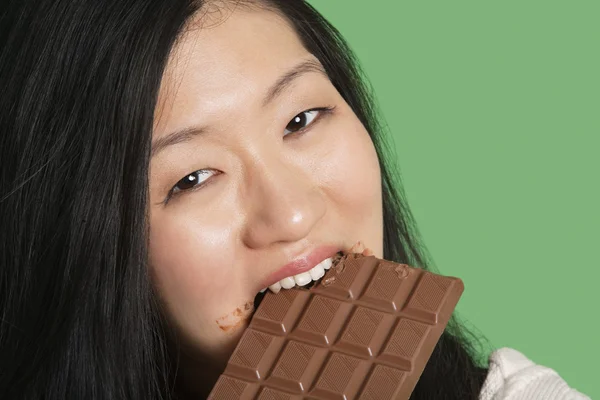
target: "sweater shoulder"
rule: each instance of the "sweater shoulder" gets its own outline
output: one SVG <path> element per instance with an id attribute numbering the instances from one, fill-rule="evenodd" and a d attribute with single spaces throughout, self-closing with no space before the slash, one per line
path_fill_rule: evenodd
<path id="1" fill-rule="evenodd" d="M 489 358 L 489 370 L 480 395 L 480 400 L 590 400 L 586 396 L 572 388 L 563 380 L 557 372 L 550 368 L 536 364 L 518 351 L 510 348 L 502 348 L 493 352 Z"/>

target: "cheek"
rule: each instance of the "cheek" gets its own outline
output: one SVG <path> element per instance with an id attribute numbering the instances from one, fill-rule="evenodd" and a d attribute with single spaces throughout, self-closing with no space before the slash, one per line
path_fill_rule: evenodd
<path id="1" fill-rule="evenodd" d="M 336 203 L 343 204 L 352 210 L 358 216 L 375 213 L 375 215 L 381 211 L 381 174 L 377 155 L 372 142 L 365 128 L 352 113 L 344 118 L 342 123 L 334 128 L 335 148 L 328 156 L 323 169 L 323 175 L 326 179 L 325 186 L 331 190 L 330 194 Z"/>
<path id="2" fill-rule="evenodd" d="M 155 283 L 164 303 L 175 313 L 176 318 L 186 318 L 193 314 L 195 319 L 210 320 L 211 315 L 219 312 L 218 302 L 224 303 L 222 297 L 233 270 L 231 235 L 225 226 L 218 227 L 210 224 L 204 224 L 189 218 L 182 220 L 170 215 L 162 219 L 156 218 L 152 221 L 150 237 L 150 263 Z"/>
<path id="3" fill-rule="evenodd" d="M 167 279 L 188 278 L 193 276 L 195 284 L 203 285 L 210 274 L 208 268 L 203 268 L 201 264 L 206 264 L 210 263 L 210 258 L 204 260 L 200 259 L 199 255 L 207 256 L 207 250 L 204 245 L 203 232 L 197 229 L 191 223 L 155 223 L 151 226 L 156 227 L 152 232 L 150 236 L 151 249 L 150 247 L 151 260 L 155 273 L 161 276 L 161 281 Z"/>
<path id="4" fill-rule="evenodd" d="M 174 325 L 180 338 L 186 343 L 212 358 L 217 359 L 227 356 L 246 325 L 252 306 L 254 295 L 249 296 L 246 283 L 247 278 L 237 270 L 235 261 L 239 254 L 235 248 L 235 237 L 230 224 L 223 223 L 223 216 L 218 213 L 209 217 L 190 217 L 190 210 L 183 209 L 151 217 L 150 248 L 150 267 L 154 282 L 170 322 Z"/>
<path id="5" fill-rule="evenodd" d="M 376 151 L 367 131 L 352 111 L 348 111 L 337 123 L 332 125 L 326 134 L 331 135 L 331 140 L 328 146 L 333 149 L 325 157 L 321 157 L 319 170 L 320 184 L 327 196 L 330 207 L 330 220 L 337 229 L 338 234 L 352 244 L 359 240 L 369 247 L 378 256 L 383 256 L 383 219 L 381 181 L 381 172 Z"/>

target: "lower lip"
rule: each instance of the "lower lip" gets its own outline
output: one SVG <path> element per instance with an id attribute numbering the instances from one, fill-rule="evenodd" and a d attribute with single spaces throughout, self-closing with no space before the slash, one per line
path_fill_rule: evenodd
<path id="1" fill-rule="evenodd" d="M 337 246 L 324 246 L 318 248 L 311 253 L 298 258 L 272 274 L 264 281 L 265 288 L 272 285 L 287 277 L 293 277 L 293 276 L 310 270 L 324 260 L 335 256 L 335 254 L 342 250 Z"/>

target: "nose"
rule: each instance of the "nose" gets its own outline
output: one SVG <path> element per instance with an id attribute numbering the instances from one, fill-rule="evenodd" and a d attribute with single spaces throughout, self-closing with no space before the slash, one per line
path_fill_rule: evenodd
<path id="1" fill-rule="evenodd" d="M 260 248 L 280 242 L 295 242 L 307 237 L 316 224 L 322 219 L 326 211 L 326 203 L 318 186 L 302 168 L 280 160 L 267 162 L 265 159 L 255 162 L 248 174 L 246 182 L 245 199 L 247 214 L 243 235 L 243 239 L 246 245 L 251 248 Z"/>

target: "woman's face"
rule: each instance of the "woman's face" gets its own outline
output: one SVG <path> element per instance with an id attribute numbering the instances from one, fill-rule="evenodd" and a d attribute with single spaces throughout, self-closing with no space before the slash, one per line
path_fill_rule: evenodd
<path id="1" fill-rule="evenodd" d="M 188 29 L 175 48 L 163 79 L 156 113 L 150 174 L 150 260 L 153 277 L 169 317 L 183 342 L 203 355 L 218 362 L 226 359 L 246 326 L 255 296 L 260 290 L 286 278 L 307 270 L 360 240 L 378 256 L 382 255 L 383 228 L 380 171 L 377 156 L 367 131 L 326 76 L 318 60 L 305 49 L 291 27 L 281 18 L 270 11 L 238 10 L 210 27 L 205 16 L 205 26 Z"/>

